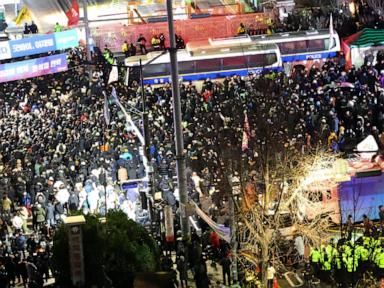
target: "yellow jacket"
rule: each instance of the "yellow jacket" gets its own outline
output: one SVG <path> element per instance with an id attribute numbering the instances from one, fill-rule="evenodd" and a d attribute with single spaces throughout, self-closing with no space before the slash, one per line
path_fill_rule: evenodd
<path id="1" fill-rule="evenodd" d="M 127 52 L 129 49 L 128 45 L 129 44 L 125 43 L 123 44 L 121 50 L 122 48 L 122 52 Z"/>

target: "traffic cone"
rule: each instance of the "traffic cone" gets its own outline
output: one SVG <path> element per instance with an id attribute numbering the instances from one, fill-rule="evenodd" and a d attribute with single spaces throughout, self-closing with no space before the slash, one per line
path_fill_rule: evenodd
<path id="1" fill-rule="evenodd" d="M 279 288 L 277 277 L 275 277 L 274 280 L 273 284 L 273 288 Z"/>

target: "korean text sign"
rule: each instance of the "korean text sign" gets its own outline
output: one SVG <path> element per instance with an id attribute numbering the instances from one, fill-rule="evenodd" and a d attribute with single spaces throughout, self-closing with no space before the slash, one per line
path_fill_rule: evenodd
<path id="1" fill-rule="evenodd" d="M 30 38 L 26 38 L 15 40 L 0 42 L 0 60 L 2 60 L 44 53 L 52 51 L 61 50 L 71 48 L 78 46 L 79 38 L 76 30 L 66 30 L 68 31 L 59 32 L 51 34 L 35 36 Z"/>
<path id="2" fill-rule="evenodd" d="M 17 80 L 40 76 L 54 73 L 66 71 L 68 68 L 66 59 L 66 55 L 64 52 L 63 54 L 59 54 L 30 60 L 22 61 L 0 65 L 0 83 Z"/>

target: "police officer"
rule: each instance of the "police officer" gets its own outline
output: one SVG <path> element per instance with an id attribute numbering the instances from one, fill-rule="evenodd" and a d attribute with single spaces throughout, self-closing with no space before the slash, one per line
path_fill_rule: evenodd
<path id="1" fill-rule="evenodd" d="M 327 253 L 324 253 L 324 255 L 321 260 L 322 279 L 325 283 L 330 283 L 331 270 L 332 266 L 331 265 L 331 257 L 330 259 Z"/>
<path id="2" fill-rule="evenodd" d="M 369 266 L 369 259 L 370 253 L 369 246 L 365 244 L 364 246 L 360 246 L 362 247 L 360 250 L 360 262 L 359 266 L 361 274 L 361 275 L 366 271 L 368 270 Z"/>
<path id="3" fill-rule="evenodd" d="M 346 268 L 346 272 L 345 283 L 349 286 L 355 282 L 355 279 L 358 266 L 358 261 L 356 256 L 355 256 L 354 253 L 346 255 L 343 257 L 343 261 L 345 264 Z"/>
<path id="4" fill-rule="evenodd" d="M 381 251 L 377 253 L 375 261 L 375 263 L 377 267 L 377 277 L 378 279 L 382 279 L 384 276 L 384 252 L 383 247 L 381 247 Z"/>
<path id="5" fill-rule="evenodd" d="M 320 264 L 321 254 L 319 250 L 317 248 L 313 247 L 311 250 L 310 255 L 311 265 L 314 272 L 314 274 L 316 277 L 317 278 L 321 278 L 319 277 L 320 271 Z"/>
<path id="6" fill-rule="evenodd" d="M 338 287 L 342 286 L 341 285 L 344 273 L 344 268 L 342 256 L 342 248 L 340 245 L 339 249 L 337 249 L 335 250 L 335 254 L 333 260 L 334 274 L 334 278 L 336 282 Z"/>

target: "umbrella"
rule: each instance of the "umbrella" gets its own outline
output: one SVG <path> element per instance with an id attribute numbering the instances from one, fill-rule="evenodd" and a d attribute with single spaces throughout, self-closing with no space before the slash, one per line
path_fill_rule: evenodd
<path id="1" fill-rule="evenodd" d="M 119 158 L 126 160 L 132 160 L 133 158 L 131 153 L 127 152 L 124 153 L 119 156 Z"/>

